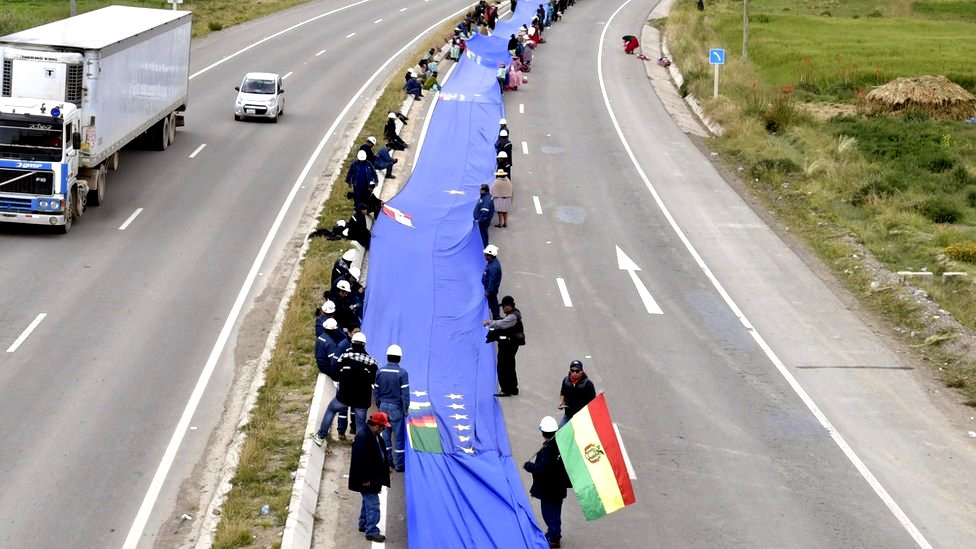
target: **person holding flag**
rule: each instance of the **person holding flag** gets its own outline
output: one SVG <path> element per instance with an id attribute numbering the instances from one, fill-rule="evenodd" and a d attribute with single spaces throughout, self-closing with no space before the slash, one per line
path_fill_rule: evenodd
<path id="1" fill-rule="evenodd" d="M 546 416 L 541 421 L 539 427 L 544 440 L 543 446 L 536 454 L 534 460 L 526 461 L 523 468 L 532 475 L 533 479 L 529 495 L 540 500 L 541 513 L 547 528 L 545 535 L 550 548 L 561 548 L 561 513 L 563 501 L 567 496 L 567 490 L 571 485 L 556 442 L 555 437 L 558 426 L 557 421 L 552 416 Z"/>

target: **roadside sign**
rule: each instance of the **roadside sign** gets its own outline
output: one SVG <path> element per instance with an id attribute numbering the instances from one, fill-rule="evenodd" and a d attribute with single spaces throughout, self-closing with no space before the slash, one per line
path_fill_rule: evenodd
<path id="1" fill-rule="evenodd" d="M 725 49 L 721 48 L 713 48 L 709 50 L 709 63 L 713 65 L 720 65 L 725 64 Z"/>

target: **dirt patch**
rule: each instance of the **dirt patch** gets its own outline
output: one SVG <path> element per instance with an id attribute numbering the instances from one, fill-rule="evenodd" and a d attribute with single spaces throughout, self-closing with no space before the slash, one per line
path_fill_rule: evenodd
<path id="1" fill-rule="evenodd" d="M 797 103 L 796 106 L 798 110 L 808 114 L 815 119 L 819 121 L 827 121 L 834 118 L 845 116 L 853 116 L 857 114 L 857 109 L 855 105 L 840 103 Z"/>

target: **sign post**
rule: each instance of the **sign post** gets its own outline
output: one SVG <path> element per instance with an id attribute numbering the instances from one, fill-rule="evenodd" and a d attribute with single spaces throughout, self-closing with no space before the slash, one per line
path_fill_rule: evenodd
<path id="1" fill-rule="evenodd" d="M 720 65 L 725 64 L 725 49 L 719 48 L 713 48 L 709 50 L 709 63 L 714 66 L 714 84 L 713 97 L 717 98 L 719 94 L 719 83 Z"/>
<path id="2" fill-rule="evenodd" d="M 167 0 L 167 4 L 168 3 L 172 4 L 172 8 L 174 11 L 177 10 L 177 4 L 182 4 L 184 0 Z"/>

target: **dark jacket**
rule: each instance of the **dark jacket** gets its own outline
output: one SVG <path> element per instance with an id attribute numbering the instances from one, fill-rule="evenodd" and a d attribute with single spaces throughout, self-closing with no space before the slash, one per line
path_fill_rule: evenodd
<path id="1" fill-rule="evenodd" d="M 571 383 L 567 375 L 562 382 L 560 393 L 564 398 L 566 406 L 564 411 L 566 416 L 571 418 L 591 401 L 595 398 L 596 394 L 595 386 L 587 376 L 583 371 L 582 378 L 575 385 Z"/>
<path id="2" fill-rule="evenodd" d="M 340 280 L 349 276 L 349 271 L 350 263 L 340 257 L 340 258 L 335 261 L 331 274 L 331 284 L 330 291 L 324 293 L 323 297 L 328 297 L 328 294 L 335 294 L 337 290 L 337 285 Z"/>
<path id="3" fill-rule="evenodd" d="M 377 370 L 377 362 L 367 353 L 363 350 L 357 350 L 351 347 L 341 355 L 337 364 L 339 370 L 337 374 L 339 385 L 335 396 L 339 402 L 351 407 L 368 409 L 372 402 L 372 388 Z"/>
<path id="4" fill-rule="evenodd" d="M 347 239 L 357 242 L 364 247 L 365 251 L 370 249 L 371 233 L 366 221 L 366 216 L 356 211 L 348 220 L 346 226 L 348 230 Z"/>
<path id="5" fill-rule="evenodd" d="M 334 314 L 327 314 L 323 313 L 316 316 L 315 323 L 315 333 L 316 337 L 321 336 L 324 331 L 323 323 L 328 319 L 334 317 Z"/>
<path id="6" fill-rule="evenodd" d="M 567 488 L 571 485 L 554 437 L 545 443 L 533 461 L 529 461 L 524 464 L 524 469 L 532 474 L 533 480 L 530 490 L 531 496 L 546 502 L 559 502 L 567 497 Z"/>
<path id="7" fill-rule="evenodd" d="M 390 472 L 385 449 L 385 444 L 380 436 L 375 434 L 368 428 L 359 428 L 352 447 L 350 463 L 348 488 L 354 492 L 379 494 L 382 486 L 390 487 Z"/>
<path id="8" fill-rule="evenodd" d="M 372 165 L 369 161 L 361 161 L 357 159 L 353 161 L 346 176 L 345 181 L 355 188 L 368 188 L 370 182 L 378 183 L 378 178 Z"/>
<path id="9" fill-rule="evenodd" d="M 500 284 L 502 279 L 502 270 L 500 262 L 497 258 L 493 258 L 492 260 L 487 262 L 482 278 L 483 286 L 486 294 L 497 294 L 500 288 Z"/>
<path id="10" fill-rule="evenodd" d="M 498 137 L 495 143 L 495 149 L 496 153 L 503 151 L 508 155 L 509 159 L 512 157 L 512 153 L 513 147 L 511 140 L 507 137 Z"/>
<path id="11" fill-rule="evenodd" d="M 337 370 L 336 365 L 339 358 L 349 347 L 350 343 L 341 330 L 335 330 L 329 331 L 323 330 L 323 334 L 316 338 L 315 351 L 316 360 L 319 371 L 327 375 L 334 380 L 337 376 Z"/>
<path id="12" fill-rule="evenodd" d="M 479 196 L 479 198 L 474 207 L 473 214 L 473 219 L 482 225 L 486 225 L 490 224 L 495 212 L 493 200 L 489 192 Z"/>
<path id="13" fill-rule="evenodd" d="M 384 170 L 394 164 L 394 160 L 388 147 L 384 146 L 377 152 L 374 164 L 375 168 L 380 170 Z"/>
<path id="14" fill-rule="evenodd" d="M 397 363 L 387 363 L 384 367 L 378 370 L 376 377 L 374 394 L 377 406 L 383 403 L 399 406 L 404 415 L 407 415 L 410 401 L 409 390 L 409 379 L 408 372 Z"/>
<path id="15" fill-rule="evenodd" d="M 511 155 L 509 155 L 509 158 L 496 158 L 496 170 L 500 169 L 505 171 L 507 177 L 511 178 L 511 167 L 512 169 Z"/>
<path id="16" fill-rule="evenodd" d="M 362 144 L 359 150 L 366 152 L 366 161 L 372 164 L 375 162 L 375 155 L 372 148 L 373 144 L 367 142 Z"/>
<path id="17" fill-rule="evenodd" d="M 395 141 L 400 139 L 396 131 L 396 127 L 395 120 L 391 118 L 388 118 L 384 128 L 384 134 L 385 138 L 389 141 Z"/>
<path id="18" fill-rule="evenodd" d="M 488 325 L 489 331 L 486 342 L 498 342 L 498 345 L 513 345 L 518 346 L 523 345 L 525 341 L 524 334 L 524 328 L 520 311 L 516 308 L 512 308 L 512 312 L 499 319 L 490 321 Z M 519 338 L 517 334 L 523 334 Z"/>

